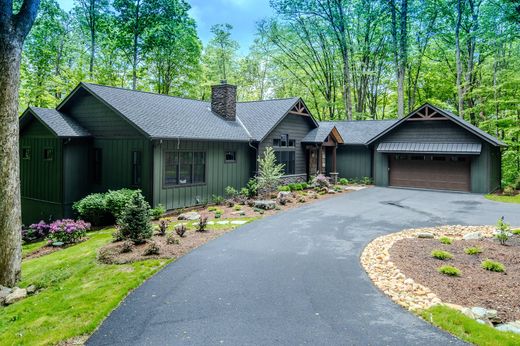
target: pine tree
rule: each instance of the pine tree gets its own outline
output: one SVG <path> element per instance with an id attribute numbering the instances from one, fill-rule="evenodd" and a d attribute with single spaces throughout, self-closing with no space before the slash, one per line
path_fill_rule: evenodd
<path id="1" fill-rule="evenodd" d="M 123 238 L 132 240 L 136 244 L 142 243 L 147 239 L 151 238 L 153 233 L 152 223 L 151 225 L 150 207 L 140 192 L 135 192 L 122 214 L 118 222 Z"/>

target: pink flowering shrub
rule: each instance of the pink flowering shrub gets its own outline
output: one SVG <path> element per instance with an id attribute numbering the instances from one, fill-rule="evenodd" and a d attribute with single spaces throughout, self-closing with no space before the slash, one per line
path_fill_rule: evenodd
<path id="1" fill-rule="evenodd" d="M 64 219 L 62 220 L 58 220 L 50 224 L 49 227 L 48 239 L 49 243 L 61 242 L 65 244 L 75 243 L 80 241 L 84 236 L 85 238 L 86 233 L 91 227 L 90 223 L 85 222 L 81 220 L 76 221 L 71 219 Z"/>
<path id="2" fill-rule="evenodd" d="M 48 236 L 49 230 L 50 225 L 45 223 L 42 219 L 39 223 L 31 224 L 28 229 L 22 229 L 22 238 L 25 243 L 33 242 L 44 238 Z"/>

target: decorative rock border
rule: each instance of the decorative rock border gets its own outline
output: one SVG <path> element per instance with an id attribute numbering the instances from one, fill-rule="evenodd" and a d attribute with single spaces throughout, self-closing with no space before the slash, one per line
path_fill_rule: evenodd
<path id="1" fill-rule="evenodd" d="M 376 238 L 366 246 L 360 258 L 361 263 L 368 275 L 377 287 L 390 297 L 393 301 L 411 311 L 423 310 L 442 303 L 441 299 L 427 287 L 417 283 L 411 278 L 406 277 L 391 261 L 389 251 L 395 242 L 405 238 L 434 237 L 438 238 L 446 236 L 456 239 L 461 239 L 467 234 L 479 232 L 483 237 L 491 237 L 495 229 L 495 226 L 467 226 L 456 225 L 452 226 L 445 226 L 416 229 L 409 229 Z"/>
<path id="2" fill-rule="evenodd" d="M 496 232 L 495 226 L 467 226 L 456 225 L 452 226 L 445 226 L 415 229 L 409 229 L 376 238 L 366 246 L 360 258 L 361 263 L 373 283 L 396 303 L 413 312 L 427 309 L 435 305 L 441 304 L 459 311 L 480 323 L 492 326 L 496 315 L 495 310 L 478 307 L 470 308 L 448 303 L 443 303 L 440 298 L 427 287 L 417 283 L 411 278 L 405 276 L 390 259 L 389 249 L 398 241 L 407 238 L 439 238 L 446 236 L 457 240 L 466 239 L 479 239 L 483 237 L 493 237 Z M 497 330 L 514 332 L 520 334 L 520 321 L 515 321 L 494 326 Z"/>

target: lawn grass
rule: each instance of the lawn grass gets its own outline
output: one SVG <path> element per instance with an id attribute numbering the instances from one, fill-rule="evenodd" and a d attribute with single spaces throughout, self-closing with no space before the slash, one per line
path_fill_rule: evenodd
<path id="1" fill-rule="evenodd" d="M 484 196 L 486 198 L 493 201 L 508 203 L 516 203 L 520 204 L 520 194 L 518 194 L 514 196 L 505 196 L 493 194 L 488 194 Z"/>
<path id="2" fill-rule="evenodd" d="M 507 346 L 520 345 L 520 335 L 510 332 L 505 332 L 499 331 L 489 326 L 481 324 L 474 320 L 469 318 L 460 312 L 442 305 L 438 305 L 422 312 L 421 315 L 425 320 L 467 342 L 478 345 L 485 346 Z"/>
<path id="3" fill-rule="evenodd" d="M 89 233 L 89 240 L 68 248 L 37 258 L 23 261 L 21 287 L 34 284 L 45 289 L 39 293 L 0 310 L 0 345 L 43 345 L 54 344 L 73 337 L 91 333 L 128 293 L 169 262 L 171 260 L 150 260 L 123 265 L 104 265 L 96 261 L 97 250 L 112 239 L 112 229 L 108 229 Z M 26 252 L 37 247 L 37 243 L 25 247 Z"/>
<path id="4" fill-rule="evenodd" d="M 25 244 L 22 247 L 22 256 L 24 257 L 38 250 L 42 247 L 46 245 L 48 243 L 45 241 L 41 241 L 33 243 Z"/>

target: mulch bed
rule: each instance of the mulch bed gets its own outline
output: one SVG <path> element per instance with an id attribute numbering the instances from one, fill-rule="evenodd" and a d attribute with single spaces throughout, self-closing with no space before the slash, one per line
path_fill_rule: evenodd
<path id="1" fill-rule="evenodd" d="M 205 243 L 222 235 L 223 234 L 233 230 L 233 226 L 228 229 L 208 230 L 209 231 L 199 232 L 192 230 L 188 230 L 182 238 L 175 235 L 175 239 L 179 239 L 179 244 L 168 244 L 166 240 L 167 236 L 162 236 L 154 235 L 151 240 L 146 243 L 134 245 L 131 252 L 122 253 L 123 241 L 111 243 L 100 249 L 98 257 L 99 261 L 106 264 L 122 264 L 151 259 L 166 259 L 177 258 L 184 255 L 190 251 Z M 161 251 L 158 255 L 144 255 L 151 241 L 155 242 Z"/>
<path id="2" fill-rule="evenodd" d="M 397 241 L 390 250 L 390 257 L 392 261 L 406 276 L 431 289 L 442 301 L 468 307 L 478 306 L 497 310 L 498 316 L 504 322 L 509 321 L 520 320 L 520 236 L 514 236 L 508 242 L 507 246 L 500 245 L 496 240 L 488 238 L 481 240 L 455 240 L 451 246 L 440 243 L 438 239 L 424 239 L 410 238 Z M 481 268 L 481 261 L 488 259 L 501 262 L 507 268 L 505 273 L 490 272 Z M 443 265 L 452 265 L 462 271 L 461 277 L 451 277 L 438 273 L 436 269 Z M 431 252 L 435 249 L 447 251 L 454 255 L 452 260 L 439 260 L 432 257 Z M 484 250 L 478 255 L 468 255 L 464 253 L 464 248 L 476 246 Z"/>
<path id="3" fill-rule="evenodd" d="M 23 260 L 27 260 L 36 258 L 44 256 L 64 249 L 78 244 L 87 240 L 89 238 L 85 238 L 80 241 L 76 243 L 72 244 L 68 244 L 63 246 L 56 246 L 46 245 L 31 252 L 23 256 Z"/>

